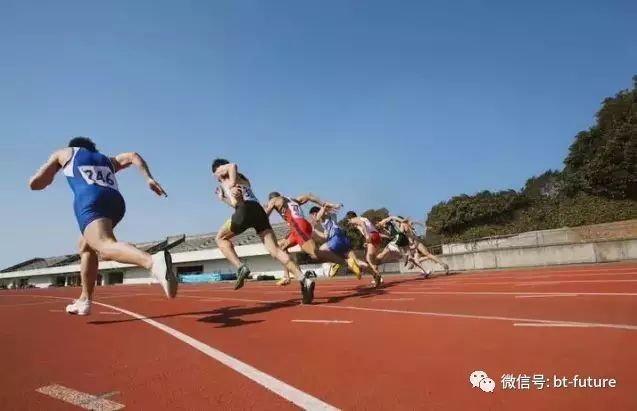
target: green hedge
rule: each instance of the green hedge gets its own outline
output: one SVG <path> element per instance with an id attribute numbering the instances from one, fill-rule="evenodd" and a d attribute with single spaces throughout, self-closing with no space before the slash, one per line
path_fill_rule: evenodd
<path id="1" fill-rule="evenodd" d="M 528 231 L 540 230 L 596 224 L 633 219 L 637 218 L 637 204 L 630 200 L 616 200 L 590 196 L 579 196 L 574 198 L 558 199 L 541 199 L 530 202 L 527 207 L 515 211 L 510 221 L 503 224 L 486 224 L 474 226 L 460 232 L 447 234 L 441 233 L 441 242 L 460 241 L 466 241 L 477 238 L 492 236 L 515 234 Z"/>

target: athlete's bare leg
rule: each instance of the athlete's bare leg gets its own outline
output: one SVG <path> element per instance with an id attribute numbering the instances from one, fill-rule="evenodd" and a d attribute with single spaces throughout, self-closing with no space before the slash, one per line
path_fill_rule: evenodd
<path id="1" fill-rule="evenodd" d="M 323 243 L 319 248 L 316 253 L 318 258 L 321 262 L 328 262 L 336 264 L 343 265 L 347 263 L 346 259 L 336 254 L 329 250 L 327 243 Z"/>
<path id="2" fill-rule="evenodd" d="M 354 260 L 363 271 L 367 271 L 371 273 L 373 272 L 368 264 L 357 258 L 353 250 L 351 250 L 348 254 L 348 259 L 350 259 Z"/>
<path id="3" fill-rule="evenodd" d="M 368 264 L 375 281 L 377 285 L 380 285 L 378 281 L 381 281 L 381 276 L 378 267 L 376 258 L 378 254 L 378 247 L 370 243 L 366 243 L 366 260 Z"/>
<path id="4" fill-rule="evenodd" d="M 215 239 L 218 247 L 221 251 L 224 256 L 231 264 L 237 268 L 241 267 L 242 264 L 235 250 L 231 240 L 235 235 L 230 228 L 230 220 L 227 220 L 218 232 Z"/>
<path id="5" fill-rule="evenodd" d="M 294 262 L 286 252 L 282 250 L 278 247 L 276 237 L 271 229 L 269 229 L 259 233 L 264 245 L 272 257 L 279 261 L 284 267 L 287 267 L 290 272 L 300 279 L 303 279 L 304 277 L 302 272 L 298 265 Z"/>
<path id="6" fill-rule="evenodd" d="M 88 244 L 84 238 L 82 238 L 79 245 L 80 263 L 80 271 L 82 290 L 79 300 L 92 300 L 93 293 L 98 273 L 98 256 L 96 252 L 88 246 Z"/>
<path id="7" fill-rule="evenodd" d="M 288 268 L 284 264 L 283 269 L 283 277 L 277 283 L 277 285 L 281 285 L 281 286 L 289 284 L 291 280 L 290 278 L 291 276 Z M 279 240 L 278 243 L 279 248 L 286 252 L 292 245 L 288 239 L 284 238 Z"/>
<path id="8" fill-rule="evenodd" d="M 419 262 L 422 262 L 427 260 L 428 259 L 433 261 L 442 266 L 448 273 L 449 267 L 446 263 L 445 263 L 440 260 L 428 251 L 428 249 L 420 242 L 418 242 L 417 251 L 424 257 L 420 259 L 419 258 Z"/>
<path id="9" fill-rule="evenodd" d="M 83 235 L 89 247 L 99 253 L 104 259 L 116 261 L 122 263 L 133 264 L 148 270 L 152 269 L 153 261 L 151 255 L 127 243 L 117 241 L 113 233 L 112 221 L 109 219 L 101 218 L 91 222 L 85 229 Z"/>

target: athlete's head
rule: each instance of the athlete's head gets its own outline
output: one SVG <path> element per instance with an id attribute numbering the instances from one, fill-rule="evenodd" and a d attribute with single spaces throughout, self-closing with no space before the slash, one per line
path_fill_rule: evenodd
<path id="1" fill-rule="evenodd" d="M 84 148 L 92 152 L 96 152 L 97 150 L 95 143 L 89 138 L 87 137 L 78 136 L 73 138 L 69 141 L 68 147 L 75 147 Z"/>
<path id="2" fill-rule="evenodd" d="M 348 211 L 346 214 L 346 219 L 349 220 L 350 220 L 357 217 L 357 214 L 353 211 Z"/>
<path id="3" fill-rule="evenodd" d="M 317 215 L 320 210 L 320 207 L 316 206 L 314 206 L 310 208 L 309 213 L 312 219 L 315 221 L 317 220 Z"/>
<path id="4" fill-rule="evenodd" d="M 276 198 L 281 197 L 281 194 L 278 192 L 275 191 L 268 194 L 270 195 L 268 196 L 269 200 L 275 199 Z"/>
<path id="5" fill-rule="evenodd" d="M 230 163 L 228 160 L 220 158 L 218 158 L 214 160 L 212 164 L 212 170 L 213 174 L 215 173 L 218 168 L 222 166 Z"/>

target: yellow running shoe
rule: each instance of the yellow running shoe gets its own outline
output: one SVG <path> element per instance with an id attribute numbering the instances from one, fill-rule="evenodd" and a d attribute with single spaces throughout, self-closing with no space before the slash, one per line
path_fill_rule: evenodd
<path id="1" fill-rule="evenodd" d="M 349 267 L 355 274 L 358 280 L 360 280 L 362 276 L 361 268 L 360 267 L 357 262 L 355 258 L 350 257 L 347 261 Z"/>
<path id="2" fill-rule="evenodd" d="M 335 263 L 333 264 L 332 264 L 330 268 L 329 275 L 330 277 L 334 277 L 337 273 L 340 268 L 340 264 Z"/>
<path id="3" fill-rule="evenodd" d="M 290 278 L 286 278 L 284 277 L 280 279 L 276 284 L 280 286 L 285 286 L 289 285 L 291 281 Z"/>

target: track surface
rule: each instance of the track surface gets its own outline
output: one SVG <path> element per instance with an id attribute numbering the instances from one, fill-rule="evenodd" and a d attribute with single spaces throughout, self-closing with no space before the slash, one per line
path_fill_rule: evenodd
<path id="1" fill-rule="evenodd" d="M 384 289 L 371 290 L 369 276 L 360 281 L 350 279 L 318 280 L 314 306 L 300 306 L 298 284 L 281 288 L 269 283 L 250 282 L 243 290 L 233 291 L 228 284 L 181 286 L 177 300 L 166 300 L 157 285 L 103 287 L 96 289 L 96 301 L 113 307 L 94 305 L 91 317 L 67 316 L 62 310 L 79 289 L 0 290 L 0 388 L 0 409 L 70 410 L 78 407 L 35 391 L 55 383 L 86 394 L 103 395 L 129 409 L 254 409 L 273 410 L 298 409 L 299 401 L 309 401 L 307 409 L 323 405 L 345 410 L 464 410 L 468 409 L 491 410 L 637 409 L 637 373 L 637 264 L 577 266 L 453 275 L 424 280 L 412 275 L 386 276 Z M 615 378 L 616 388 L 554 388 L 553 377 L 575 377 Z M 529 389 L 503 389 L 502 375 L 543 374 L 549 385 L 541 389 L 531 381 Z M 485 371 L 497 386 L 490 394 L 471 386 L 468 376 L 475 370 Z M 229 366 L 214 357 L 229 355 Z M 143 321 L 118 309 L 155 321 Z"/>

